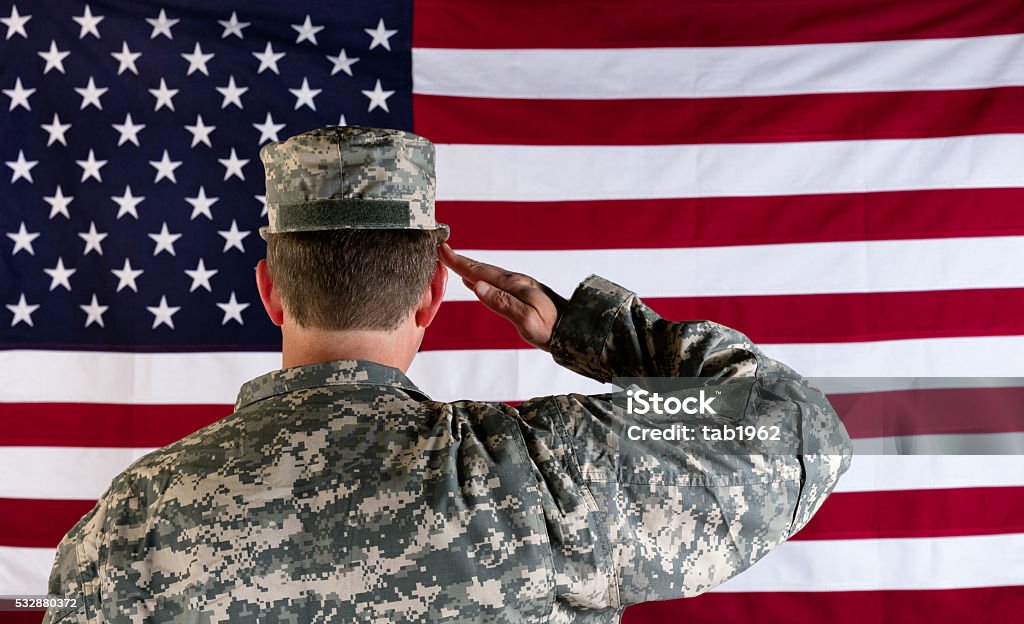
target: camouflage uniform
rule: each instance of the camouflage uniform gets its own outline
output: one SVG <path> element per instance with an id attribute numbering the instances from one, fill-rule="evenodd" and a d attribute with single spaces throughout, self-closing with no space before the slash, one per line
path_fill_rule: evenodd
<path id="1" fill-rule="evenodd" d="M 557 363 L 600 381 L 617 376 L 698 376 L 707 382 L 741 378 L 749 381 L 738 423 L 766 418 L 780 424 L 795 446 L 791 455 L 764 454 L 755 441 L 742 452 L 715 453 L 699 445 L 631 440 L 620 433 L 637 418 L 612 405 L 610 396 L 563 395 L 531 399 L 515 408 L 499 403 L 432 401 L 397 369 L 366 361 L 334 361 L 283 369 L 246 382 L 238 396 L 234 414 L 141 459 L 116 478 L 100 502 L 62 540 L 50 580 L 50 593 L 83 599 L 77 611 L 48 613 L 49 622 L 615 622 L 629 603 L 698 595 L 745 569 L 806 524 L 849 466 L 851 449 L 847 432 L 822 394 L 789 368 L 767 357 L 741 333 L 708 321 L 669 322 L 660 318 L 631 292 L 593 275 L 577 288 L 556 327 L 550 349 Z"/>

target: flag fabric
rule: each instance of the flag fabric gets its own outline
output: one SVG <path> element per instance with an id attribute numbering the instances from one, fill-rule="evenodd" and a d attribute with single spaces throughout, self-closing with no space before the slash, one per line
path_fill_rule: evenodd
<path id="1" fill-rule="evenodd" d="M 468 255 L 535 276 L 564 295 L 591 272 L 633 289 L 667 319 L 707 318 L 741 330 L 770 354 L 810 377 L 889 379 L 868 390 L 829 393 L 855 441 L 997 441 L 1020 450 L 1024 431 L 1024 326 L 1024 15 L 1019 0 L 908 0 L 898 3 L 851 0 L 535 1 L 487 3 L 453 0 L 369 3 L 21 0 L 0 2 L 0 137 L 0 392 L 0 594 L 44 594 L 55 545 L 128 463 L 229 413 L 240 383 L 280 366 L 280 335 L 263 313 L 252 272 L 265 247 L 255 231 L 266 220 L 260 145 L 323 125 L 352 124 L 410 129 L 437 144 L 438 220 L 452 226 L 451 244 Z M 749 570 L 700 597 L 640 605 L 626 610 L 625 622 L 1014 621 L 1024 607 L 1024 455 L 1008 454 L 862 454 L 808 527 Z M 520 400 L 561 391 L 603 392 L 607 387 L 563 371 L 454 282 L 408 375 L 436 399 Z M 896 430 L 879 427 L 868 406 L 881 397 L 914 407 Z M 1004 409 L 997 418 L 977 410 L 978 386 Z"/>

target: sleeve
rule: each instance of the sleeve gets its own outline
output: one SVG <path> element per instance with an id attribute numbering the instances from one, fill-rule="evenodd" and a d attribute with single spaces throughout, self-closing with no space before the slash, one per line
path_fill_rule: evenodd
<path id="1" fill-rule="evenodd" d="M 807 524 L 851 463 L 852 447 L 844 426 L 822 392 L 786 365 L 768 357 L 741 333 L 708 320 L 673 322 L 662 319 L 631 291 L 593 275 L 577 287 L 552 336 L 551 351 L 556 363 L 602 382 L 617 377 L 672 378 L 688 388 L 683 392 L 712 394 L 725 409 L 696 414 L 641 415 L 624 408 L 623 393 L 592 396 L 572 395 L 549 398 L 545 410 L 528 403 L 527 440 L 545 461 L 538 464 L 548 482 L 562 482 L 558 492 L 570 492 L 600 529 L 593 537 L 601 554 L 595 562 L 611 586 L 605 607 L 621 608 L 637 602 L 695 596 L 742 572 Z M 703 440 L 698 430 L 705 425 L 717 431 L 768 428 L 772 439 Z M 690 440 L 679 434 L 685 426 L 693 429 Z"/>
<path id="2" fill-rule="evenodd" d="M 64 537 L 58 545 L 48 584 L 48 596 L 73 600 L 74 606 L 54 607 L 48 609 L 42 621 L 46 624 L 59 624 L 82 623 L 99 621 L 98 608 L 99 604 L 99 577 L 97 569 L 96 555 L 101 537 L 100 524 L 104 516 L 105 503 L 102 498 Z"/>
<path id="3" fill-rule="evenodd" d="M 64 537 L 58 546 L 48 583 L 48 595 L 76 600 L 74 607 L 48 609 L 43 623 L 79 624 L 137 619 L 139 613 L 146 613 L 151 606 L 143 600 L 148 597 L 149 563 L 145 556 L 146 549 L 153 544 L 153 537 L 145 531 L 149 525 L 147 499 L 154 498 L 143 491 L 146 482 L 132 469 L 140 464 L 149 456 L 145 456 L 111 480 L 111 484 L 95 505 Z"/>

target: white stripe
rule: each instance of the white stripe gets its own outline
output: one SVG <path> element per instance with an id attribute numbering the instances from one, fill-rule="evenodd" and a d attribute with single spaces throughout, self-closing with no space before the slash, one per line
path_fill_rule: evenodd
<path id="1" fill-rule="evenodd" d="M 485 250 L 459 250 L 470 258 L 533 276 L 567 298 L 586 275 L 596 273 L 645 297 L 679 297 L 889 292 L 998 288 L 1018 288 L 1024 285 L 1024 236 L 958 238 L 830 242 L 687 248 L 573 250 L 547 251 Z M 458 279 L 450 280 L 446 300 L 477 300 Z"/>
<path id="2" fill-rule="evenodd" d="M 784 543 L 750 568 L 712 591 L 729 592 L 780 592 L 886 590 L 925 590 L 1020 585 L 1024 580 L 1024 534 L 926 538 L 897 538 L 868 540 L 792 541 Z"/>
<path id="3" fill-rule="evenodd" d="M 990 487 L 1011 487 L 1024 486 L 1024 457 L 1010 455 L 854 455 L 850 469 L 839 479 L 835 492 L 851 492 Z"/>
<path id="4" fill-rule="evenodd" d="M 1024 84 L 1024 35 L 1010 34 L 979 37 L 767 46 L 603 49 L 459 49 L 413 48 L 413 92 L 419 94 L 493 98 L 563 99 L 624 99 L 730 97 L 815 93 L 973 89 Z"/>
<path id="5" fill-rule="evenodd" d="M 1024 432 L 1004 433 L 926 434 L 853 439 L 854 454 L 897 455 L 1016 455 L 1024 457 Z M 1018 405 L 1014 408 L 1019 411 L 1022 407 Z"/>
<path id="6" fill-rule="evenodd" d="M 898 377 L 995 377 L 1007 375 L 1024 375 L 1024 360 L 1020 357 L 1024 344 L 1024 336 L 992 336 L 988 337 L 964 337 L 863 342 L 762 345 L 764 352 L 770 356 L 789 365 L 804 375 L 818 377 L 873 377 L 883 375 Z"/>
<path id="7" fill-rule="evenodd" d="M 153 449 L 56 447 L 2 447 L 0 454 L 0 498 L 16 498 L 82 500 L 98 499 L 108 488 L 112 479 L 136 459 Z M 934 489 L 958 487 L 1024 486 L 1024 457 L 1012 455 L 856 455 L 847 474 L 840 480 L 838 491 L 864 491 L 914 489 Z"/>
<path id="8" fill-rule="evenodd" d="M 0 402 L 45 402 L 165 404 L 233 404 L 240 386 L 245 381 L 281 367 L 281 354 L 266 352 L 142 353 L 64 351 L 0 350 Z"/>
<path id="9" fill-rule="evenodd" d="M 817 387 L 828 394 L 851 394 L 869 392 L 958 388 L 967 389 L 1007 388 L 1024 386 L 1024 377 L 844 377 L 810 377 L 809 380 Z"/>
<path id="10" fill-rule="evenodd" d="M 47 593 L 48 579 L 56 552 L 56 548 L 36 548 L 0 546 L 0 595 L 39 595 Z"/>
<path id="11" fill-rule="evenodd" d="M 1024 187 L 1024 134 L 995 134 L 929 138 L 762 143 L 617 146 L 543 146 L 452 144 L 437 144 L 437 197 L 442 200 L 509 201 L 598 200 L 822 194 L 928 189 Z"/>
<path id="12" fill-rule="evenodd" d="M 1024 534 L 1003 535 L 959 537 L 792 541 L 782 544 L 746 571 L 712 590 L 718 592 L 744 592 L 893 590 L 902 589 L 917 590 L 1020 585 L 1024 568 Z M 0 594 L 44 594 L 55 550 L 47 548 L 0 547 Z"/>
<path id="13" fill-rule="evenodd" d="M 124 353 L 0 350 L 0 402 L 59 402 L 161 404 L 233 404 L 240 387 L 245 381 L 280 367 L 279 353 L 130 354 Z M 760 345 L 766 353 L 809 377 L 867 377 L 856 386 L 867 392 L 872 377 L 998 377 L 1015 374 L 1024 376 L 1024 336 L 994 336 L 841 343 Z M 462 400 L 511 401 L 569 392 L 590 394 L 610 391 L 611 386 L 587 379 L 555 364 L 549 354 L 534 349 L 507 349 L 503 350 L 461 350 L 420 352 L 409 371 L 409 377 L 434 399 L 446 401 Z M 136 382 L 126 387 L 122 380 L 134 378 Z M 221 364 L 215 367 L 206 365 L 211 358 Z M 956 380 L 945 380 L 940 386 L 949 387 Z"/>
<path id="14" fill-rule="evenodd" d="M 137 459 L 153 449 L 123 448 L 44 447 L 0 447 L 0 498 L 58 499 L 63 500 L 94 500 L 100 498 L 110 485 L 111 480 Z"/>

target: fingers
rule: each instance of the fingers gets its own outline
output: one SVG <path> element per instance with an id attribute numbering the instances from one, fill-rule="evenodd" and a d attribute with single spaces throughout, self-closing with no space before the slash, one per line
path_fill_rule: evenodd
<path id="1" fill-rule="evenodd" d="M 456 253 L 445 243 L 440 246 L 441 254 L 441 260 L 451 269 L 463 278 L 475 284 L 478 281 L 483 280 L 508 292 L 518 294 L 531 285 L 532 281 L 527 278 L 492 265 L 476 261 Z"/>
<path id="2" fill-rule="evenodd" d="M 473 290 L 479 300 L 488 308 L 512 322 L 519 328 L 526 323 L 533 309 L 511 294 L 483 280 L 479 280 L 473 285 Z"/>
<path id="3" fill-rule="evenodd" d="M 525 275 L 507 271 L 499 267 L 476 261 L 456 253 L 445 243 L 439 246 L 439 255 L 442 262 L 460 276 L 464 285 L 471 290 L 487 308 L 512 322 L 522 338 L 536 347 L 547 350 L 554 324 L 565 304 L 564 300 L 544 285 Z"/>

